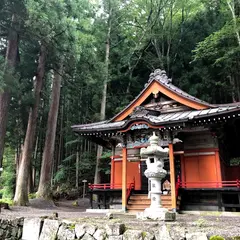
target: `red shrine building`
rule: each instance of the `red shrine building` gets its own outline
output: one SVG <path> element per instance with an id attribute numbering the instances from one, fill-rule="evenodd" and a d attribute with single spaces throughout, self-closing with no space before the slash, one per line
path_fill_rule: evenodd
<path id="1" fill-rule="evenodd" d="M 112 150 L 111 165 L 111 179 L 109 183 L 93 184 L 88 186 L 90 195 L 95 194 L 100 196 L 98 204 L 108 208 L 122 207 L 123 210 L 132 211 L 142 211 L 149 206 L 150 202 L 147 195 L 149 188 L 148 181 L 144 174 L 146 167 L 145 159 L 140 157 L 140 149 L 149 145 L 149 138 L 154 132 L 159 138 L 159 146 L 169 147 L 169 157 L 164 160 L 164 167 L 168 174 L 162 181 L 162 203 L 164 207 L 174 210 L 207 210 L 230 211 L 240 211 L 240 107 L 240 103 L 222 104 L 211 104 L 192 96 L 173 85 L 171 80 L 167 76 L 165 71 L 157 69 L 153 72 L 144 88 L 136 98 L 118 114 L 109 120 L 81 125 L 72 126 L 74 132 L 98 144 Z"/>

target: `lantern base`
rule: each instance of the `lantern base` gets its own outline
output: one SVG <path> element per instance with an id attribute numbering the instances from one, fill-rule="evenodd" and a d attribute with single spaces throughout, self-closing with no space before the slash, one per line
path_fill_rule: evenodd
<path id="1" fill-rule="evenodd" d="M 149 208 L 145 209 L 143 214 L 144 218 L 147 218 L 155 220 L 170 221 L 175 221 L 176 219 L 176 213 L 169 211 L 165 208 Z"/>

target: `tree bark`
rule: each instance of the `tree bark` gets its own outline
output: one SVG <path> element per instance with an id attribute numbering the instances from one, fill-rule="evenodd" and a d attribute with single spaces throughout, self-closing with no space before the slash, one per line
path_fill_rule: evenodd
<path id="1" fill-rule="evenodd" d="M 28 124 L 24 142 L 23 152 L 18 174 L 15 194 L 14 198 L 14 202 L 16 205 L 20 205 L 24 206 L 28 204 L 28 185 L 29 169 L 31 161 L 31 157 L 32 155 L 36 129 L 39 105 L 40 101 L 40 96 L 42 88 L 43 83 L 43 79 L 45 72 L 45 66 L 47 51 L 45 44 L 41 44 L 40 54 L 39 59 L 37 72 L 35 81 L 34 92 L 35 98 L 35 102 L 29 113 Z"/>
<path id="2" fill-rule="evenodd" d="M 79 155 L 79 150 L 77 150 L 76 157 L 76 183 L 75 186 L 77 190 L 79 187 L 79 157 L 80 153 Z"/>
<path id="3" fill-rule="evenodd" d="M 108 26 L 106 40 L 105 60 L 105 75 L 102 93 L 101 107 L 100 114 L 100 119 L 101 121 L 105 119 L 106 109 L 107 92 L 107 88 L 109 77 L 109 62 L 110 48 L 111 26 L 112 11 L 112 7 L 110 4 L 109 9 Z M 100 174 L 99 170 L 100 158 L 102 154 L 103 150 L 103 147 L 99 145 L 98 144 L 97 153 L 96 166 L 95 171 L 94 182 L 95 184 L 100 183 Z"/>
<path id="4" fill-rule="evenodd" d="M 54 151 L 56 132 L 58 114 L 60 95 L 61 83 L 62 75 L 61 77 L 63 65 L 61 61 L 58 71 L 54 71 L 52 91 L 51 101 L 50 108 L 48 115 L 47 130 L 45 141 L 41 170 L 40 180 L 38 190 L 38 194 L 37 192 L 38 197 L 49 198 L 51 193 L 51 179 L 52 169 L 54 157 Z"/>
<path id="5" fill-rule="evenodd" d="M 15 69 L 17 61 L 18 49 L 19 38 L 18 34 L 16 30 L 17 19 L 15 14 L 13 14 L 12 17 L 12 25 L 9 33 L 7 49 L 5 60 L 4 77 L 4 83 L 6 86 L 3 90 L 2 92 L 0 88 L 0 167 L 2 167 L 2 163 L 4 148 L 4 141 L 6 133 L 7 123 L 8 112 L 10 101 L 10 85 L 9 81 L 11 81 L 12 75 Z"/>
<path id="6" fill-rule="evenodd" d="M 235 10 L 235 7 L 237 8 L 238 6 L 234 6 L 238 4 L 238 3 L 234 1 L 230 1 L 228 0 L 227 3 L 232 15 L 233 20 L 234 24 L 234 28 L 236 36 L 237 41 L 239 46 L 240 46 L 240 36 L 237 26 L 237 18 Z"/>

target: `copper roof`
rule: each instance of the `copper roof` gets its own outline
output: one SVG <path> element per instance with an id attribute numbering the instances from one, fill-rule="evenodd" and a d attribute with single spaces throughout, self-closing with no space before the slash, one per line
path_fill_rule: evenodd
<path id="1" fill-rule="evenodd" d="M 166 72 L 157 68 L 152 74 L 151 72 L 148 82 L 142 92 L 126 107 L 119 113 L 111 119 L 104 121 L 87 124 L 80 125 L 76 125 L 72 126 L 73 131 L 79 133 L 96 133 L 106 131 L 120 131 L 125 129 L 131 124 L 135 121 L 145 121 L 154 126 L 158 126 L 175 125 L 182 123 L 192 123 L 203 120 L 204 122 L 209 121 L 215 117 L 219 119 L 223 120 L 227 117 L 228 118 L 240 116 L 240 103 L 222 104 L 211 104 L 192 96 L 173 85 L 171 79 L 167 77 Z M 150 110 L 142 106 L 138 106 L 138 111 L 133 111 L 128 117 L 123 120 L 114 122 L 114 120 L 136 101 L 150 85 L 154 81 L 156 81 L 163 86 L 169 90 L 185 98 L 197 103 L 201 104 L 207 108 L 200 110 L 194 110 L 189 109 L 175 112 L 167 113 L 160 112 L 160 110 L 158 115 L 156 111 Z"/>
<path id="2" fill-rule="evenodd" d="M 122 113 L 129 107 L 130 107 L 132 103 L 136 101 L 142 94 L 149 85 L 154 81 L 156 81 L 169 90 L 179 95 L 179 96 L 183 96 L 183 97 L 192 101 L 198 103 L 205 105 L 207 107 L 213 107 L 217 106 L 204 101 L 193 96 L 180 89 L 174 85 L 172 83 L 172 79 L 168 78 L 165 71 L 163 70 L 157 69 L 152 73 L 150 74 L 148 82 L 138 96 L 129 104 L 120 112 L 111 119 L 112 120 L 113 120 L 119 116 Z"/>
<path id="3" fill-rule="evenodd" d="M 76 125 L 72 126 L 73 130 L 76 132 L 90 132 L 113 131 L 117 131 L 125 129 L 129 124 L 133 122 L 142 120 L 147 122 L 152 125 L 156 126 L 175 125 L 185 122 L 193 123 L 199 121 L 209 119 L 213 119 L 217 118 L 217 120 L 221 120 L 233 117 L 240 117 L 240 105 L 235 105 L 233 106 L 223 106 L 201 110 L 193 110 L 181 111 L 174 113 L 165 113 L 158 116 L 137 114 L 126 120 L 115 122 L 105 121 L 89 124 L 80 125 Z"/>

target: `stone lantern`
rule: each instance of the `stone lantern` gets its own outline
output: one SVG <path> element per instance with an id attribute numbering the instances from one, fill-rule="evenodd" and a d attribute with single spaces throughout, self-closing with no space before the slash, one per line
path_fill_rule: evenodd
<path id="1" fill-rule="evenodd" d="M 150 144 L 151 145 L 146 148 L 141 148 L 140 153 L 141 156 L 147 157 L 146 161 L 147 167 L 147 168 L 144 173 L 146 177 L 150 180 L 151 184 L 151 189 L 149 193 L 151 200 L 151 204 L 149 208 L 145 209 L 143 216 L 149 218 L 154 219 L 165 220 L 170 217 L 171 218 L 173 218 L 166 214 L 169 213 L 167 209 L 162 207 L 161 200 L 161 193 L 162 195 L 161 186 L 161 180 L 166 176 L 167 172 L 163 167 L 164 167 L 164 158 L 168 157 L 169 153 L 169 149 L 167 148 L 162 148 L 159 144 L 159 137 L 155 135 L 155 131 L 152 136 L 149 138 Z"/>

